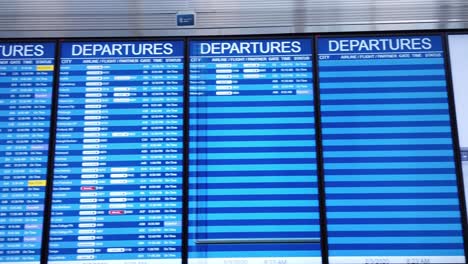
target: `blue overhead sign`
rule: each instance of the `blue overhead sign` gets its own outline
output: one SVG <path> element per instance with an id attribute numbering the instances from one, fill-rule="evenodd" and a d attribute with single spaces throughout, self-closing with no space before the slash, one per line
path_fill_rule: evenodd
<path id="1" fill-rule="evenodd" d="M 176 16 L 177 26 L 181 27 L 188 26 L 194 26 L 195 24 L 195 13 L 177 13 Z"/>

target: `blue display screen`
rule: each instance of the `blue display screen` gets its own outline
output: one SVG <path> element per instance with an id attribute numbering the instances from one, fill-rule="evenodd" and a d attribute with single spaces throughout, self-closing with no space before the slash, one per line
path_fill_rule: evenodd
<path id="1" fill-rule="evenodd" d="M 189 45 L 190 51 L 190 144 L 189 263 L 223 263 L 219 261 L 241 261 L 237 263 L 321 263 L 319 211 L 317 177 L 312 62 L 312 41 L 308 39 L 271 39 L 267 40 L 225 40 L 191 41 Z"/>
<path id="2" fill-rule="evenodd" d="M 321 117 L 323 146 L 327 221 L 330 263 L 465 263 L 459 201 L 448 100 L 442 38 L 438 36 L 404 36 L 400 37 L 318 38 L 318 52 Z"/>
<path id="3" fill-rule="evenodd" d="M 61 44 L 61 56 L 53 190 L 48 263 L 83 263 L 115 264 L 128 263 L 151 264 L 177 264 L 181 262 L 183 108 L 183 41 L 139 41 L 135 42 L 69 42 Z"/>
<path id="4" fill-rule="evenodd" d="M 0 191 L 0 263 L 11 263 L 35 264 L 40 262 L 43 227 L 45 194 L 47 176 L 50 122 L 53 79 L 55 43 L 0 43 L 0 110 L 1 114 L 0 129 L 1 136 L 0 155 L 1 162 Z"/>

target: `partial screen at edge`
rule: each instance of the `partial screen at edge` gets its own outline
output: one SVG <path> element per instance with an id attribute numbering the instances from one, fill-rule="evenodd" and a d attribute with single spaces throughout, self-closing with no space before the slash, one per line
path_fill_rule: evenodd
<path id="1" fill-rule="evenodd" d="M 190 148 L 189 263 L 248 263 L 252 264 L 277 263 L 304 264 L 321 263 L 319 211 L 317 184 L 312 64 L 312 41 L 308 39 L 270 39 L 266 40 L 211 40 L 190 42 Z"/>
<path id="2" fill-rule="evenodd" d="M 183 111 L 183 41 L 137 41 L 131 42 L 66 42 L 61 45 L 61 55 L 53 191 L 48 264 L 86 264 L 122 264 L 127 263 L 150 264 L 181 264 L 182 177 Z"/>
<path id="3" fill-rule="evenodd" d="M 449 35 L 448 38 L 449 42 L 450 60 L 455 102 L 457 121 L 459 145 L 461 150 L 461 157 L 464 180 L 465 199 L 466 197 L 466 190 L 468 190 L 468 113 L 466 109 L 468 101 L 468 74 L 467 76 L 468 68 L 468 35 Z"/>
<path id="4" fill-rule="evenodd" d="M 319 73 L 325 178 L 330 263 L 465 263 L 464 247 L 448 100 L 442 41 L 441 36 L 404 36 L 400 37 L 362 37 L 318 38 Z"/>
<path id="5" fill-rule="evenodd" d="M 0 43 L 0 101 L 1 123 L 0 127 L 1 137 L 1 160 L 2 170 L 0 181 L 1 190 L 0 195 L 0 263 L 38 264 L 40 262 L 43 227 L 45 192 L 47 182 L 48 150 L 53 79 L 55 43 L 13 43 Z"/>

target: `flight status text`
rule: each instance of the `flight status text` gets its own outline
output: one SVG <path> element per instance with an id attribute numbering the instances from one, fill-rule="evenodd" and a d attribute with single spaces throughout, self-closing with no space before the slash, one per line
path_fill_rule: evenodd
<path id="1" fill-rule="evenodd" d="M 190 155 L 189 252 L 190 263 L 222 263 L 219 259 L 228 259 L 250 264 L 271 263 L 321 263 L 319 212 L 316 164 L 312 53 L 312 41 L 308 39 L 252 39 L 248 40 L 211 40 L 190 42 Z"/>
<path id="2" fill-rule="evenodd" d="M 143 42 L 62 43 L 61 57 L 54 178 L 52 200 L 52 212 L 49 247 L 49 263 L 109 263 L 113 264 L 134 263 L 155 264 L 180 263 L 181 251 L 182 170 L 183 80 L 183 43 L 178 41 L 160 42 L 147 41 Z"/>
<path id="3" fill-rule="evenodd" d="M 55 45 L 51 43 L 2 43 L 0 47 L 0 107 L 1 117 L 0 126 L 1 138 L 0 215 L 0 263 L 17 263 L 28 264 L 39 263 L 42 239 L 42 228 L 47 172 L 48 150 L 54 63 L 54 55 Z"/>

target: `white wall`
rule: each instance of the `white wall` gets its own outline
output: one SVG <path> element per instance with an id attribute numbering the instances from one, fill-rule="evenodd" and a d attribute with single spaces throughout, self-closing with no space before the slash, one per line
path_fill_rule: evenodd
<path id="1" fill-rule="evenodd" d="M 468 35 L 449 35 L 449 45 L 451 65 L 453 86 L 454 92 L 456 110 L 458 133 L 460 147 L 462 150 L 462 159 L 463 161 L 463 153 L 468 151 Z M 465 195 L 467 195 L 466 190 L 468 190 L 468 159 L 462 162 L 463 170 Z M 468 195 L 467 198 L 467 205 L 468 203 Z"/>

